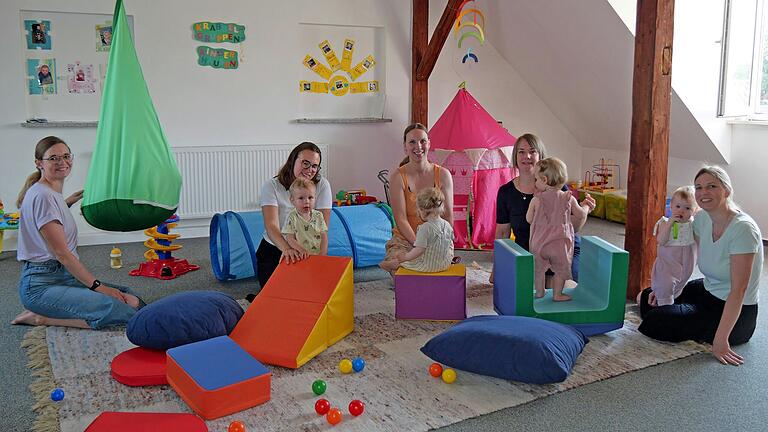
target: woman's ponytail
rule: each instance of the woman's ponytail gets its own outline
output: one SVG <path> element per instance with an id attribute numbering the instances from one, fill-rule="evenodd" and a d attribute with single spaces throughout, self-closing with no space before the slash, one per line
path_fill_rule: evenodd
<path id="1" fill-rule="evenodd" d="M 29 188 L 40 180 L 42 176 L 40 171 L 38 170 L 28 176 L 17 198 L 16 205 L 18 210 L 20 209 L 24 198 Z"/>

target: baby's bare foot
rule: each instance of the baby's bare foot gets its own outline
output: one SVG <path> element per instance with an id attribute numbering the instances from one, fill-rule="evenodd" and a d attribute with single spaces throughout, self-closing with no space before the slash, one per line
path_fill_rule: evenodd
<path id="1" fill-rule="evenodd" d="M 541 290 L 543 291 L 536 291 L 535 294 L 535 298 L 543 298 L 545 295 L 545 291 Z"/>
<path id="2" fill-rule="evenodd" d="M 11 321 L 11 325 L 29 325 L 36 326 L 44 324 L 44 317 L 41 316 L 33 312 L 26 310 L 24 310 Z"/>
<path id="3" fill-rule="evenodd" d="M 564 294 L 555 294 L 557 295 L 553 295 L 553 300 L 559 302 L 572 300 L 572 297 L 568 295 Z"/>

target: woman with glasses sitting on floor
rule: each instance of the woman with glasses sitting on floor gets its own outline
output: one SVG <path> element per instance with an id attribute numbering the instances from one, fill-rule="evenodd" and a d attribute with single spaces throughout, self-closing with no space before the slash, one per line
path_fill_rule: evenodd
<path id="1" fill-rule="evenodd" d="M 311 181 L 316 185 L 315 202 L 315 208 L 323 214 L 326 225 L 330 227 L 330 216 L 332 205 L 332 192 L 330 182 L 320 174 L 322 157 L 320 149 L 313 142 L 303 142 L 294 148 L 289 155 L 286 162 L 275 176 L 265 183 L 261 189 L 260 202 L 264 219 L 265 231 L 261 242 L 256 252 L 257 264 L 257 275 L 260 285 L 264 286 L 278 265 L 280 261 L 285 259 L 289 265 L 302 259 L 308 255 L 292 247 L 281 234 L 287 216 L 294 206 L 291 202 L 289 189 L 294 180 L 298 177 L 303 177 Z M 256 295 L 249 294 L 246 298 L 251 302 Z"/>
<path id="2" fill-rule="evenodd" d="M 50 136 L 38 141 L 35 150 L 35 163 L 37 171 L 30 175 L 20 193 L 17 203 L 21 213 L 19 226 L 17 259 L 23 264 L 19 289 L 21 303 L 26 309 L 13 320 L 11 324 L 46 325 L 97 329 L 126 323 L 144 303 L 127 288 L 100 282 L 81 262 L 77 253 L 77 242 L 78 232 L 75 220 L 69 208 L 82 197 L 82 191 L 77 192 L 65 199 L 62 194 L 64 181 L 71 171 L 74 157 L 66 143 L 58 137 Z"/>

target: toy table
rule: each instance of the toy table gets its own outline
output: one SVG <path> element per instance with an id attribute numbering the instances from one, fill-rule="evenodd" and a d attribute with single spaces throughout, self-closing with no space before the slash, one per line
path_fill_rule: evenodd
<path id="1" fill-rule="evenodd" d="M 4 216 L 0 216 L 0 254 L 3 250 L 3 239 L 5 230 L 18 230 L 18 219 L 11 219 Z"/>

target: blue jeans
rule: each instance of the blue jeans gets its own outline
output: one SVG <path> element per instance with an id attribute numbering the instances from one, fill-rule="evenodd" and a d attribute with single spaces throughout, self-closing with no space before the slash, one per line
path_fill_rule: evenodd
<path id="1" fill-rule="evenodd" d="M 22 263 L 22 272 L 19 285 L 19 294 L 22 305 L 30 311 L 48 318 L 59 319 L 82 319 L 93 329 L 99 329 L 115 325 L 125 324 L 135 314 L 136 310 L 112 297 L 89 289 L 70 274 L 63 265 L 55 259 L 39 263 L 26 261 Z M 134 295 L 127 287 L 118 286 L 110 283 L 104 283 L 123 292 Z M 145 306 L 144 302 L 139 299 L 140 307 Z"/>

